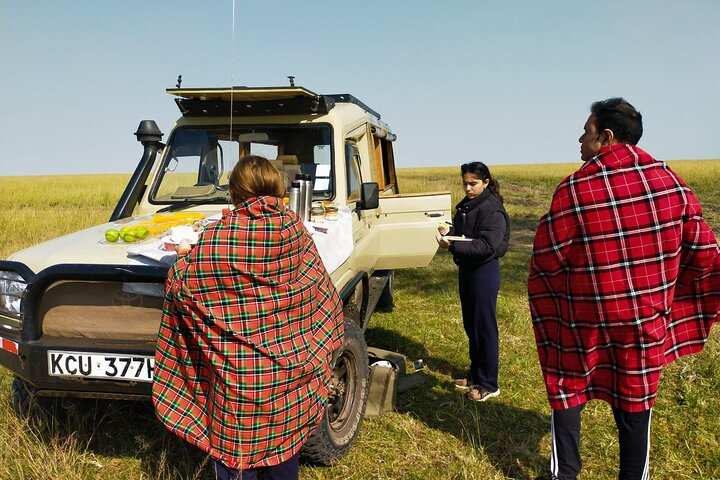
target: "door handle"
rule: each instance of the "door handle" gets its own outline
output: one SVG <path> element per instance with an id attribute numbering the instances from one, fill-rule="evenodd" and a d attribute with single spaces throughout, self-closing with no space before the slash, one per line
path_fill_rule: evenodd
<path id="1" fill-rule="evenodd" d="M 440 217 L 444 216 L 444 212 L 425 212 L 425 216 L 432 218 Z"/>

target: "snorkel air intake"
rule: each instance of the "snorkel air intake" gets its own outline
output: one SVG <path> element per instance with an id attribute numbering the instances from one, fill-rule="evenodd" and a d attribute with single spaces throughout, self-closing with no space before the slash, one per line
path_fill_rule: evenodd
<path id="1" fill-rule="evenodd" d="M 144 147 L 143 155 L 136 169 L 118 202 L 118 203 L 109 220 L 112 222 L 130 216 L 142 195 L 145 187 L 145 183 L 154 163 L 158 151 L 164 146 L 161 142 L 163 134 L 158 127 L 155 121 L 151 120 L 144 120 L 140 122 L 137 132 L 135 132 L 137 139 Z"/>

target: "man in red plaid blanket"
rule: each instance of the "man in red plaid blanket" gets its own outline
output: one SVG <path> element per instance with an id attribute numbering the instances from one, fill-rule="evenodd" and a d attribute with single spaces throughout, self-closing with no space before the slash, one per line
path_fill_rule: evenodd
<path id="1" fill-rule="evenodd" d="M 580 139 L 582 167 L 560 183 L 554 194 L 550 210 L 540 221 L 534 243 L 528 284 L 529 300 L 539 357 L 551 409 L 551 474 L 553 479 L 576 479 L 582 465 L 579 452 L 581 411 L 588 400 L 600 399 L 610 403 L 618 429 L 620 452 L 620 479 L 648 479 L 650 417 L 663 367 L 683 355 L 701 350 L 718 315 L 720 300 L 720 255 L 712 229 L 703 220 L 700 204 L 682 179 L 662 161 L 657 161 L 636 145 L 642 134 L 642 115 L 621 97 L 594 103 Z"/>

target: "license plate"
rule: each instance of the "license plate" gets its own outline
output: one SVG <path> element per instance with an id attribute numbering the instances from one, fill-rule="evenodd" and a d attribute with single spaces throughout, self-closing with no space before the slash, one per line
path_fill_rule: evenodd
<path id="1" fill-rule="evenodd" d="M 72 352 L 68 351 L 48 351 L 48 373 L 52 376 L 63 376 L 137 381 L 144 382 L 153 382 L 154 357 L 137 355 L 120 355 L 109 353 Z"/>

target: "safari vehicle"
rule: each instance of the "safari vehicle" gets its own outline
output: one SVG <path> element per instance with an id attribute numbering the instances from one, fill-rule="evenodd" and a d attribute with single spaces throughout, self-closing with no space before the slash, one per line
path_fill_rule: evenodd
<path id="1" fill-rule="evenodd" d="M 151 392 L 156 337 L 159 326 L 168 263 L 128 253 L 158 240 L 156 235 L 136 243 L 105 241 L 107 229 L 157 223 L 159 218 L 210 218 L 231 206 L 226 178 L 239 157 L 251 153 L 266 156 L 291 180 L 297 172 L 311 175 L 314 199 L 347 211 L 346 254 L 327 267 L 344 303 L 346 319 L 346 342 L 337 358 L 332 377 L 331 393 L 323 421 L 305 448 L 304 456 L 312 462 L 326 463 L 343 455 L 357 436 L 368 395 L 368 354 L 363 332 L 375 307 L 393 307 L 393 269 L 428 265 L 437 249 L 434 235 L 438 222 L 450 217 L 450 193 L 402 194 L 398 185 L 392 146 L 396 137 L 379 114 L 351 95 L 321 95 L 293 85 L 267 88 L 169 89 L 181 113 L 165 143 L 155 121 L 142 121 L 135 135 L 144 147 L 143 155 L 107 224 L 86 229 L 19 251 L 0 263 L 0 363 L 13 373 L 13 402 L 17 409 L 25 412 L 31 403 L 53 397 L 79 397 L 148 400 Z"/>

